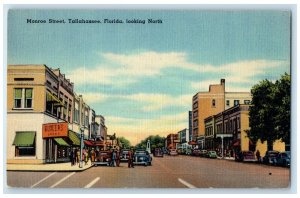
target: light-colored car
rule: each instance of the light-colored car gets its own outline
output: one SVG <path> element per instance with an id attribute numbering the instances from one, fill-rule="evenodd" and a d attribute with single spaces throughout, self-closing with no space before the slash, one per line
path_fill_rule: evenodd
<path id="1" fill-rule="evenodd" d="M 217 154 L 216 151 L 208 151 L 206 157 L 211 158 L 217 158 Z"/>
<path id="2" fill-rule="evenodd" d="M 200 150 L 200 154 L 199 152 L 200 157 L 206 157 L 208 151 L 206 150 Z"/>
<path id="3" fill-rule="evenodd" d="M 177 156 L 178 154 L 177 150 L 175 149 L 170 149 L 169 154 L 171 156 Z"/>

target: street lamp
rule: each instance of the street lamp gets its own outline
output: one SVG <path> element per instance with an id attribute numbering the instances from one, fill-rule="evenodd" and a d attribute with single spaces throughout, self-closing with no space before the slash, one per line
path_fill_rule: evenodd
<path id="1" fill-rule="evenodd" d="M 83 140 L 84 132 L 84 128 L 82 125 L 80 128 L 81 133 L 80 136 L 80 157 L 79 168 L 82 168 L 83 167 L 83 163 L 82 159 L 83 153 L 82 154 L 83 150 Z"/>

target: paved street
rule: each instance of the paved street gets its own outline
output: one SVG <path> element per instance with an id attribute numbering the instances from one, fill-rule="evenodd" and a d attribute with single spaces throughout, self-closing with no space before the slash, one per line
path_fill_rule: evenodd
<path id="1" fill-rule="evenodd" d="M 153 157 L 153 165 L 148 167 L 140 166 L 135 166 L 135 168 L 127 168 L 127 163 L 121 163 L 121 167 L 115 167 L 115 168 L 103 166 L 93 167 L 82 172 L 29 172 L 7 171 L 7 182 L 8 186 L 13 187 L 40 188 L 130 188 L 224 188 L 252 188 L 256 187 L 263 188 L 284 188 L 289 187 L 290 181 L 290 169 L 281 167 L 277 167 L 247 163 L 240 163 L 230 160 L 209 159 L 197 157 L 185 156 L 165 156 L 162 158 L 157 158 Z"/>

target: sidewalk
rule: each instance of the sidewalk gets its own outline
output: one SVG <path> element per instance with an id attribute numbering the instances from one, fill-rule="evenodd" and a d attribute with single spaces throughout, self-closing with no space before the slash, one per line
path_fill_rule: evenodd
<path id="1" fill-rule="evenodd" d="M 72 167 L 70 162 L 64 163 L 46 164 L 6 164 L 6 167 L 7 171 L 49 171 L 53 172 L 57 171 L 66 172 L 70 171 L 74 172 L 79 171 L 83 171 L 88 169 L 93 166 L 90 161 L 89 161 L 86 166 L 84 162 L 83 163 L 83 167 L 81 168 L 80 169 L 78 164 L 73 166 Z"/>

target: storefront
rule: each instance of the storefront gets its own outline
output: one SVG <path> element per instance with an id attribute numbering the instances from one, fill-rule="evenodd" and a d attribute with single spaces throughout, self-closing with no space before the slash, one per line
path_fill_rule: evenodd
<path id="1" fill-rule="evenodd" d="M 69 154 L 73 146 L 74 147 L 79 147 L 80 145 L 80 140 L 76 134 L 75 132 L 68 130 L 68 123 L 64 122 L 62 123 L 54 123 L 44 124 L 43 127 L 43 138 L 45 142 L 45 147 L 46 153 L 45 158 L 45 162 L 48 163 L 66 162 L 70 161 Z"/>

